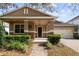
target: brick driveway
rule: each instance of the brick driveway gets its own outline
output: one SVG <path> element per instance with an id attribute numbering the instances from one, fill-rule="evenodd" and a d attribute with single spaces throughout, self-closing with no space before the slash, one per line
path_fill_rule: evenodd
<path id="1" fill-rule="evenodd" d="M 79 52 L 79 40 L 71 39 L 61 39 L 61 43 L 62 43 L 67 46 L 78 52 Z"/>

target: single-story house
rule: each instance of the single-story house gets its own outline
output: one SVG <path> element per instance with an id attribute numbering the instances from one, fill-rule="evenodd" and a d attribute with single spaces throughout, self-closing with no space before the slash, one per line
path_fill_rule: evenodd
<path id="1" fill-rule="evenodd" d="M 10 34 L 29 34 L 34 38 L 46 38 L 49 34 L 53 34 L 53 33 L 57 34 L 61 34 L 63 38 L 73 38 L 74 26 L 73 24 L 69 24 L 60 22 L 55 20 L 57 17 L 50 15 L 35 9 L 28 7 L 23 7 L 19 8 L 11 12 L 5 14 L 0 17 L 0 19 L 4 22 L 10 23 L 9 24 L 9 30 Z"/>

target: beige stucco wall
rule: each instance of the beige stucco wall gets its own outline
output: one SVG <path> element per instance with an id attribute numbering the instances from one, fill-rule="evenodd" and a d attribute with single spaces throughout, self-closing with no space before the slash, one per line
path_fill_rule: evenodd
<path id="1" fill-rule="evenodd" d="M 54 33 L 57 34 L 61 34 L 62 38 L 73 38 L 74 27 L 72 26 L 55 26 L 54 29 Z"/>

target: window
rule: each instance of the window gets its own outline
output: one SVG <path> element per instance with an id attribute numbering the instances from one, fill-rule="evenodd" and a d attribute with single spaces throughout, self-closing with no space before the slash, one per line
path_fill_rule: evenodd
<path id="1" fill-rule="evenodd" d="M 24 25 L 20 24 L 16 24 L 18 25 L 15 25 L 15 33 L 24 33 Z"/>

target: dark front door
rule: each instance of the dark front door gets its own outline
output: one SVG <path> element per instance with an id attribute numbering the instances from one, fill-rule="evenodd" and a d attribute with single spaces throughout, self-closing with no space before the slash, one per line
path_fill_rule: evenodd
<path id="1" fill-rule="evenodd" d="M 42 37 L 42 27 L 38 27 L 38 37 Z"/>

